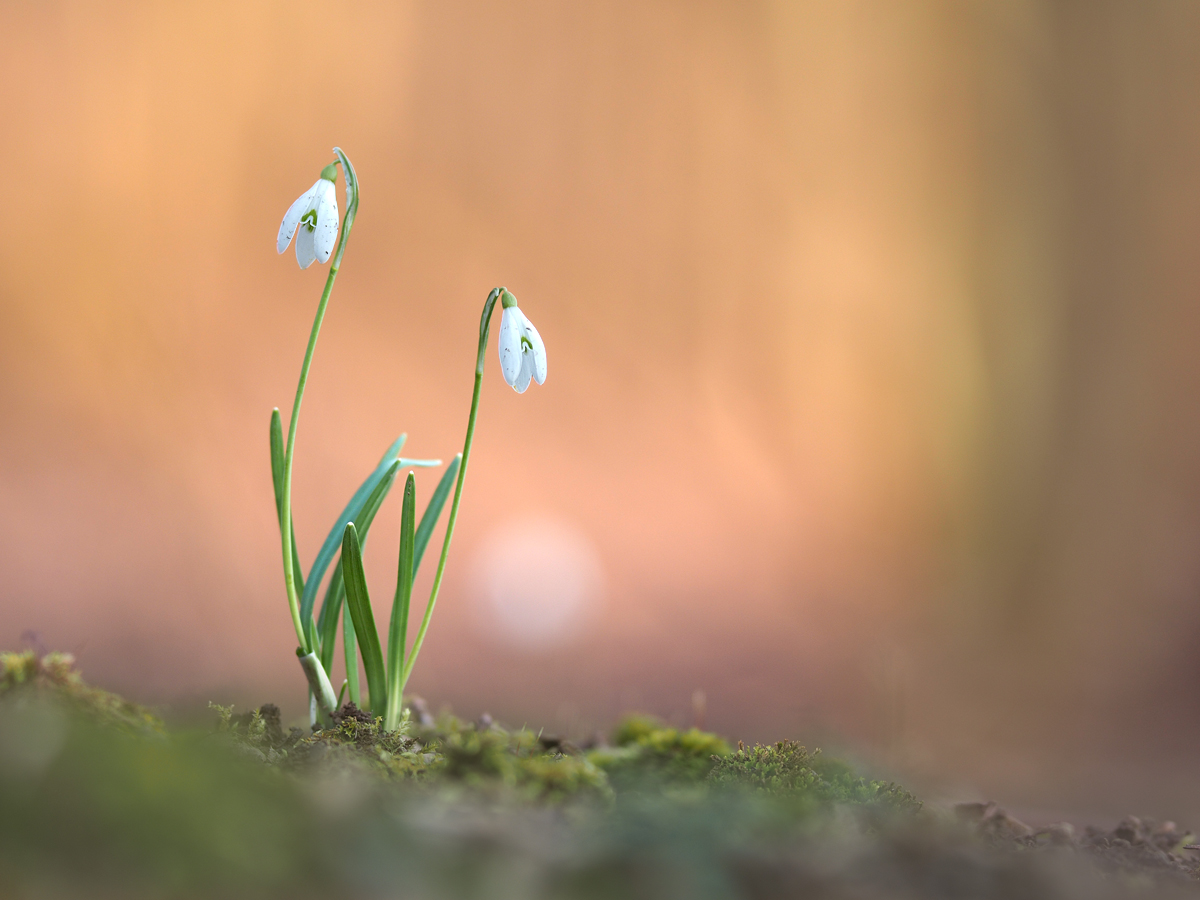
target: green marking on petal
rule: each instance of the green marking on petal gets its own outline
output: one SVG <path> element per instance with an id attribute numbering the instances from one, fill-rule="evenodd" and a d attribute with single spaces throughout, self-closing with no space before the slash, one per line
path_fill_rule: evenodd
<path id="1" fill-rule="evenodd" d="M 522 353 L 527 352 L 532 350 L 533 346 L 531 340 L 527 336 L 523 335 L 520 338 Z"/>

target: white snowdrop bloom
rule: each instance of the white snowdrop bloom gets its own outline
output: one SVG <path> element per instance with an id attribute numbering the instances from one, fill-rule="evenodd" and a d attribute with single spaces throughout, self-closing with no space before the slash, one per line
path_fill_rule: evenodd
<path id="1" fill-rule="evenodd" d="M 518 307 L 516 299 L 506 289 L 502 294 L 503 311 L 498 343 L 502 371 L 505 381 L 519 393 L 523 393 L 529 386 L 531 379 L 542 385 L 546 377 L 547 365 L 544 344 L 537 330 Z"/>
<path id="2" fill-rule="evenodd" d="M 323 170 L 320 177 L 313 186 L 293 203 L 283 218 L 277 237 L 277 251 L 281 254 L 286 250 L 299 227 L 299 234 L 296 238 L 296 258 L 302 270 L 309 267 L 315 259 L 325 264 L 331 256 L 338 235 L 339 217 L 334 182 L 337 167 L 330 165 Z"/>

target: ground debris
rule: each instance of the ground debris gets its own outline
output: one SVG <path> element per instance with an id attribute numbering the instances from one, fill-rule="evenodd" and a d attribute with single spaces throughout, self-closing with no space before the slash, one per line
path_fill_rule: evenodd
<path id="1" fill-rule="evenodd" d="M 1034 829 L 1013 817 L 993 802 L 985 803 L 964 803 L 956 805 L 955 811 L 959 819 L 972 825 L 978 833 L 992 840 L 1001 842 L 1012 841 L 1024 842 L 1034 835 Z"/>
<path id="2" fill-rule="evenodd" d="M 1149 872 L 1172 875 L 1191 880 L 1200 880 L 1200 855 L 1187 850 L 1186 846 L 1194 838 L 1193 834 L 1180 832 L 1174 822 L 1157 823 L 1153 820 L 1127 816 L 1110 832 L 1089 825 L 1078 843 L 1105 870 L 1115 872 Z"/>
<path id="3" fill-rule="evenodd" d="M 1157 883 L 1164 881 L 1180 883 L 1200 884 L 1200 854 L 1187 849 L 1195 835 L 1181 830 L 1173 821 L 1162 822 L 1130 816 L 1123 818 L 1111 831 L 1089 825 L 1080 834 L 1070 822 L 1059 822 L 1035 829 L 1017 819 L 993 802 L 958 803 L 954 809 L 957 819 L 994 846 L 1009 846 L 1019 849 L 1066 849 L 1075 851 L 1091 861 L 1102 873 L 1123 878 L 1148 878 Z"/>

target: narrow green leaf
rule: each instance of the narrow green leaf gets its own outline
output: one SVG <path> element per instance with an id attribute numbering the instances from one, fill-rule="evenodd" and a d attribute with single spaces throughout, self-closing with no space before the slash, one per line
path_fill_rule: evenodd
<path id="1" fill-rule="evenodd" d="M 277 517 L 282 532 L 282 511 L 284 480 L 285 455 L 280 411 L 276 407 L 271 415 L 270 434 L 271 464 Z M 291 534 L 293 573 L 297 592 L 303 592 L 305 584 L 296 543 L 294 523 Z"/>
<path id="2" fill-rule="evenodd" d="M 436 467 L 442 465 L 442 459 L 434 460 L 412 459 L 400 457 L 399 461 L 402 467 L 420 467 L 425 468 Z"/>
<path id="3" fill-rule="evenodd" d="M 352 617 L 346 614 L 343 618 L 343 641 L 346 669 L 346 674 L 350 698 L 358 708 L 362 708 L 356 635 Z"/>
<path id="4" fill-rule="evenodd" d="M 318 630 L 322 639 L 321 661 L 328 672 L 335 650 L 334 644 L 339 616 L 342 610 L 345 594 L 340 559 L 334 569 L 318 620 Z"/>
<path id="5" fill-rule="evenodd" d="M 307 637 L 311 651 L 320 657 L 320 638 L 313 620 L 310 617 L 305 623 Z"/>
<path id="6" fill-rule="evenodd" d="M 359 518 L 363 505 L 386 474 L 407 438 L 403 433 L 385 453 L 376 468 L 360 486 L 344 509 L 323 543 L 309 572 L 301 600 L 301 616 L 303 621 L 312 616 L 317 592 L 326 571 L 339 549 L 346 523 L 355 521 Z"/>
<path id="7" fill-rule="evenodd" d="M 345 594 L 341 560 L 339 558 L 322 605 L 316 628 L 322 639 L 319 655 L 327 671 L 331 665 L 335 650 L 334 641 L 336 633 L 338 616 Z M 356 531 L 360 536 L 360 549 L 365 545 L 371 525 L 395 478 L 399 465 L 398 459 L 389 467 L 384 477 L 376 486 L 362 507 L 356 526 Z M 311 623 L 311 616 L 307 621 Z"/>
<path id="8" fill-rule="evenodd" d="M 306 585 L 299 559 L 299 555 L 295 535 L 294 521 L 291 533 L 291 540 L 293 571 L 294 581 L 297 592 L 302 594 Z"/>
<path id="9" fill-rule="evenodd" d="M 355 520 L 356 529 L 362 533 L 361 541 L 365 544 L 366 534 L 393 483 L 402 461 L 397 459 L 389 466 L 384 475 L 363 504 L 358 516 Z"/>
<path id="10" fill-rule="evenodd" d="M 271 464 L 275 499 L 277 510 L 277 520 L 281 519 L 284 480 L 285 452 L 280 411 L 276 408 L 272 411 L 270 426 L 270 440 Z"/>
<path id="11" fill-rule="evenodd" d="M 451 462 L 440 480 L 422 516 L 420 524 L 415 533 L 413 573 L 414 579 L 441 512 L 452 490 L 461 460 L 461 454 L 457 454 Z"/>
<path id="12" fill-rule="evenodd" d="M 385 715 L 385 729 L 391 731 L 397 727 L 401 713 L 402 693 L 402 676 L 407 635 L 407 624 L 412 591 L 414 568 L 415 481 L 411 471 L 406 480 L 403 498 L 397 584 L 390 620 L 388 642 L 388 703 Z"/>
<path id="13" fill-rule="evenodd" d="M 317 620 L 317 630 L 322 638 L 322 650 L 319 654 L 327 672 L 331 665 L 335 649 L 332 642 L 336 634 L 337 616 L 345 593 L 340 558 L 330 579 L 329 586 Z M 355 522 L 356 530 L 360 536 L 360 547 L 365 547 L 371 525 L 393 483 L 400 466 L 400 460 L 395 460 L 365 502 Z"/>
<path id="14" fill-rule="evenodd" d="M 362 563 L 361 549 L 354 524 L 349 521 L 345 527 L 342 552 L 343 570 L 346 598 L 346 607 L 351 617 L 360 648 L 367 679 L 371 711 L 377 715 L 386 708 L 387 685 L 381 647 L 375 625 Z"/>

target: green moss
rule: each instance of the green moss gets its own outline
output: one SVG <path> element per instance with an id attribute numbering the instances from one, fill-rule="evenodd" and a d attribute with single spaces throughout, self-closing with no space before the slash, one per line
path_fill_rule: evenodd
<path id="1" fill-rule="evenodd" d="M 75 667 L 73 656 L 65 653 L 48 653 L 40 656 L 32 651 L 19 652 L 0 652 L 0 698 L 11 699 L 30 695 L 63 703 L 72 711 L 83 714 L 100 724 L 114 726 L 125 731 L 137 733 L 164 733 L 163 722 L 150 711 L 115 694 L 87 685 Z"/>
<path id="2" fill-rule="evenodd" d="M 605 774 L 583 755 L 549 750 L 527 729 L 509 732 L 495 726 L 482 730 L 470 728 L 444 730 L 431 738 L 430 744 L 439 758 L 430 766 L 429 775 L 443 782 L 458 783 L 473 789 L 493 793 L 500 791 L 529 801 L 554 803 L 573 798 L 607 799 L 611 794 Z"/>
<path id="3" fill-rule="evenodd" d="M 397 730 L 384 731 L 381 718 L 373 717 L 350 704 L 343 707 L 330 727 L 306 734 L 295 728 L 283 735 L 277 708 L 268 705 L 250 713 L 234 715 L 231 708 L 209 705 L 218 713 L 218 729 L 230 737 L 238 747 L 264 761 L 298 773 L 351 769 L 387 780 L 416 782 L 438 790 L 467 790 L 476 794 L 522 802 L 555 803 L 571 798 L 607 799 L 611 794 L 605 774 L 581 754 L 546 745 L 534 733 L 524 729 L 511 732 L 492 724 L 482 727 L 443 714 L 434 725 L 414 729 L 406 715 Z"/>
<path id="4" fill-rule="evenodd" d="M 803 745 L 787 740 L 770 745 L 757 745 L 748 749 L 740 744 L 736 752 L 715 760 L 708 779 L 715 786 L 748 788 L 760 793 L 801 801 L 810 801 L 815 805 L 850 804 L 868 806 L 888 811 L 913 812 L 920 810 L 923 804 L 912 794 L 893 782 L 871 781 L 859 775 L 844 761 L 822 755 L 819 749 L 809 753 Z"/>
<path id="5" fill-rule="evenodd" d="M 307 732 L 295 727 L 284 733 L 279 709 L 271 703 L 246 713 L 234 714 L 233 708 L 209 703 L 210 708 L 218 714 L 217 731 L 244 754 L 287 771 L 303 775 L 318 772 L 353 771 L 390 781 L 420 777 L 428 770 L 433 758 L 409 735 L 407 718 L 396 731 L 387 732 L 382 727 L 382 719 L 373 717 L 348 703 L 328 728 Z"/>
<path id="6" fill-rule="evenodd" d="M 728 744 L 717 735 L 694 728 L 684 731 L 670 727 L 651 717 L 640 715 L 627 717 L 617 727 L 612 736 L 613 747 L 596 749 L 589 753 L 589 759 L 608 774 L 614 785 L 620 788 L 630 788 L 645 783 L 684 785 L 702 783 L 714 766 L 715 761 L 731 753 Z"/>
<path id="7" fill-rule="evenodd" d="M 84 684 L 66 656 L 0 655 L 0 895 L 155 898 L 372 896 L 398 888 L 423 896 L 496 897 L 495 885 L 508 885 L 513 896 L 576 898 L 663 896 L 741 898 L 742 867 L 763 858 L 766 878 L 780 872 L 769 853 L 788 853 L 789 840 L 837 834 L 843 823 L 807 813 L 845 802 L 863 810 L 919 808 L 919 802 L 896 785 L 865 780 L 844 763 L 788 742 L 733 752 L 716 734 L 671 728 L 645 716 L 623 720 L 612 745 L 582 753 L 568 742 L 523 729 L 509 731 L 486 719 L 469 723 L 448 715 L 384 732 L 379 719 L 348 705 L 322 730 L 284 729 L 278 709 L 269 705 L 247 712 L 215 706 L 217 732 L 166 731 L 148 711 Z M 878 836 L 894 824 L 883 817 L 857 816 L 851 825 Z M 895 818 L 901 828 L 919 823 Z"/>
<path id="8" fill-rule="evenodd" d="M 320 833 L 303 798 L 285 778 L 219 750 L 211 734 L 167 733 L 158 719 L 142 708 L 84 684 L 65 655 L 0 654 L 0 844 L 0 895 L 7 897 L 293 897 L 316 870 L 311 863 Z"/>

